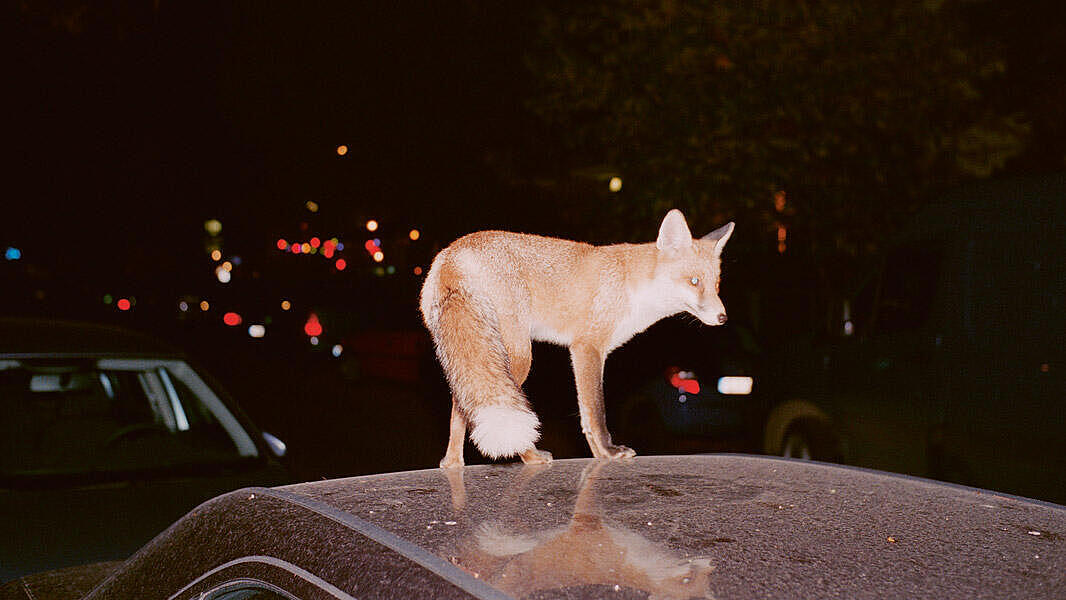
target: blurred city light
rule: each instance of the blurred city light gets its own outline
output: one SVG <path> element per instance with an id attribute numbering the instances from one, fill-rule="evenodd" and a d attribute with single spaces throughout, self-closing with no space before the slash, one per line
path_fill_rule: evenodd
<path id="1" fill-rule="evenodd" d="M 774 204 L 776 212 L 782 212 L 785 210 L 786 202 L 786 191 L 780 190 L 774 193 Z"/>
<path id="2" fill-rule="evenodd" d="M 220 250 L 216 249 L 211 252 L 211 256 L 212 260 L 217 262 L 217 261 L 221 260 L 222 255 Z"/>
<path id="3" fill-rule="evenodd" d="M 335 268 L 339 271 L 343 271 L 346 267 L 346 263 L 345 259 L 341 258 L 342 259 L 337 259 L 335 263 Z"/>
<path id="4" fill-rule="evenodd" d="M 224 284 L 229 283 L 232 277 L 231 272 L 225 269 L 221 265 L 215 271 L 218 281 Z"/>
<path id="5" fill-rule="evenodd" d="M 248 332 L 249 336 L 255 338 L 261 338 L 265 336 L 266 330 L 265 326 L 260 324 L 254 324 L 248 327 Z"/>
<path id="6" fill-rule="evenodd" d="M 291 305 L 290 301 L 286 300 L 282 300 L 281 305 L 281 309 L 285 311 L 286 311 L 290 310 L 291 306 Z"/>
<path id="7" fill-rule="evenodd" d="M 315 313 L 311 313 L 308 318 L 304 326 L 304 331 L 307 335 L 312 337 L 321 335 L 323 331 L 323 328 L 319 321 L 317 316 Z"/>
<path id="8" fill-rule="evenodd" d="M 312 248 L 310 244 L 305 242 L 306 243 L 301 244 L 301 251 L 303 254 L 307 254 L 311 253 Z"/>
<path id="9" fill-rule="evenodd" d="M 318 248 L 321 246 L 321 242 L 320 238 L 316 237 L 312 237 L 309 242 L 311 247 L 314 248 Z"/>
<path id="10" fill-rule="evenodd" d="M 619 192 L 622 188 L 622 180 L 619 176 L 614 176 L 610 178 L 608 187 L 611 192 Z"/>
<path id="11" fill-rule="evenodd" d="M 225 261 L 220 265 L 222 269 L 226 270 L 227 271 L 232 271 L 233 267 L 233 264 L 229 261 Z"/>
<path id="12" fill-rule="evenodd" d="M 376 262 L 382 262 L 384 258 L 384 253 L 379 250 L 380 251 L 376 251 L 373 255 L 373 260 Z"/>
<path id="13" fill-rule="evenodd" d="M 21 251 L 17 248 L 13 247 L 7 247 L 5 251 L 5 259 L 10 261 L 19 260 L 22 255 Z"/>
<path id="14" fill-rule="evenodd" d="M 413 270 L 414 275 L 418 276 L 422 276 L 423 271 L 422 267 L 418 266 L 415 266 Z"/>
<path id="15" fill-rule="evenodd" d="M 229 326 L 235 326 L 239 325 L 242 321 L 241 317 L 238 313 L 232 312 L 228 312 L 224 314 L 223 319 L 224 323 Z"/>
<path id="16" fill-rule="evenodd" d="M 209 302 L 205 300 L 200 302 L 200 309 L 205 312 L 209 310 L 210 306 Z"/>
<path id="17" fill-rule="evenodd" d="M 368 231 L 373 232 L 377 230 L 379 226 L 378 222 L 375 220 L 369 220 L 366 224 L 366 228 Z"/>
<path id="18" fill-rule="evenodd" d="M 182 312 L 187 312 L 189 308 L 188 302 L 184 301 L 180 301 L 178 305 L 179 310 Z"/>
<path id="19" fill-rule="evenodd" d="M 113 302 L 113 296 L 110 294 L 105 294 L 102 299 L 104 304 L 109 305 Z"/>
<path id="20" fill-rule="evenodd" d="M 340 357 L 343 352 L 343 347 L 341 344 L 337 344 L 332 347 L 332 355 L 335 357 Z"/>
<path id="21" fill-rule="evenodd" d="M 337 241 L 336 244 L 336 250 L 339 251 L 343 251 L 344 249 L 344 244 L 341 242 Z"/>
<path id="22" fill-rule="evenodd" d="M 309 340 L 311 344 L 311 345 L 316 346 L 319 344 L 319 338 L 316 336 L 311 336 Z"/>
<path id="23" fill-rule="evenodd" d="M 386 273 L 390 275 L 394 274 L 396 270 L 395 266 L 393 265 L 389 265 L 386 269 Z"/>
<path id="24" fill-rule="evenodd" d="M 210 219 L 204 222 L 204 230 L 212 236 L 217 236 L 221 232 L 222 226 L 221 222 L 217 219 Z"/>
<path id="25" fill-rule="evenodd" d="M 319 209 L 319 204 L 313 201 L 307 201 L 305 205 L 306 208 L 311 212 L 317 212 Z"/>
<path id="26" fill-rule="evenodd" d="M 283 251 L 287 249 L 288 247 L 288 242 L 284 239 L 279 239 L 277 242 L 277 247 L 278 249 Z"/>
<path id="27" fill-rule="evenodd" d="M 744 376 L 726 376 L 718 378 L 717 389 L 719 393 L 727 395 L 747 395 L 751 394 L 753 383 L 753 378 Z"/>
<path id="28" fill-rule="evenodd" d="M 339 145 L 336 150 L 336 152 L 339 156 L 343 156 L 347 154 L 349 148 L 345 145 Z"/>
<path id="29" fill-rule="evenodd" d="M 125 298 L 120 298 L 116 303 L 117 308 L 122 311 L 127 311 L 131 308 L 131 304 L 130 300 Z"/>
<path id="30" fill-rule="evenodd" d="M 410 240 L 415 241 L 419 239 L 420 237 L 420 231 L 417 229 L 413 229 L 409 232 L 409 236 Z"/>

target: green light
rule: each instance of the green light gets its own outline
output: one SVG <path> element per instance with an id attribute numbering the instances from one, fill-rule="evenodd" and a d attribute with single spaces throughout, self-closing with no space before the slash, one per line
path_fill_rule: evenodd
<path id="1" fill-rule="evenodd" d="M 111 294 L 106 294 L 103 296 L 103 300 L 104 304 L 108 305 L 112 304 L 113 300 L 113 298 Z"/>

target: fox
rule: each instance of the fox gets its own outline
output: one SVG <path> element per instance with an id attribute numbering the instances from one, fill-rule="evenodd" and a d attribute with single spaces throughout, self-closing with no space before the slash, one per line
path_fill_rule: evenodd
<path id="1" fill-rule="evenodd" d="M 606 425 L 603 390 L 604 361 L 612 351 L 663 318 L 687 311 L 705 325 L 718 326 L 727 323 L 726 309 L 720 297 L 721 254 L 735 227 L 732 221 L 697 239 L 693 237 L 683 213 L 675 208 L 664 216 L 654 243 L 601 245 L 506 231 L 483 231 L 464 235 L 439 252 L 431 263 L 421 290 L 419 307 L 452 394 L 448 444 L 440 468 L 464 467 L 463 449 L 468 431 L 473 445 L 491 460 L 518 456 L 525 464 L 543 464 L 552 461 L 552 453 L 536 448 L 541 425 L 522 389 L 531 367 L 533 340 L 569 347 L 576 386 L 581 430 L 595 459 L 618 459 L 636 456 L 633 449 L 614 443 Z"/>

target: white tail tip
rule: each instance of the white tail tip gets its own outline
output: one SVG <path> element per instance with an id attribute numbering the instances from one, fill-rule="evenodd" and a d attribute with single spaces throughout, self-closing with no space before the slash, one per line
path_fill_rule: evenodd
<path id="1" fill-rule="evenodd" d="M 484 455 L 493 458 L 509 457 L 533 448 L 539 437 L 539 419 L 531 412 L 504 405 L 491 405 L 476 408 L 471 416 L 473 426 L 470 436 L 473 443 Z"/>

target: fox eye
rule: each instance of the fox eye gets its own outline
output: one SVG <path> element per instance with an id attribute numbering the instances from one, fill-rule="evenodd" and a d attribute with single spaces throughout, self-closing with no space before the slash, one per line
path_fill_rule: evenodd
<path id="1" fill-rule="evenodd" d="M 700 282 L 699 277 L 695 276 L 693 276 L 690 280 L 691 285 L 696 286 L 698 286 L 699 282 Z"/>

